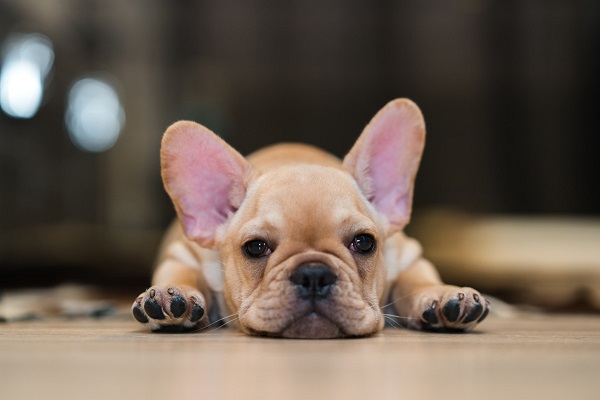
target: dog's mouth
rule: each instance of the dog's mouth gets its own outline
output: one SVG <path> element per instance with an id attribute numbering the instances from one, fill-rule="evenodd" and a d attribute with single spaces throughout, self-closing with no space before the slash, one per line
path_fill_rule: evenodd
<path id="1" fill-rule="evenodd" d="M 346 337 L 347 335 L 338 325 L 314 309 L 307 313 L 296 318 L 283 329 L 278 332 L 273 332 L 257 330 L 247 327 L 243 327 L 246 332 L 252 335 L 296 339 L 328 339 Z"/>
<path id="2" fill-rule="evenodd" d="M 319 314 L 315 310 L 306 315 L 293 321 L 290 326 L 285 329 L 281 334 L 281 336 L 287 338 L 310 339 L 319 339 L 338 338 L 344 336 L 346 336 L 337 325 L 327 318 Z"/>

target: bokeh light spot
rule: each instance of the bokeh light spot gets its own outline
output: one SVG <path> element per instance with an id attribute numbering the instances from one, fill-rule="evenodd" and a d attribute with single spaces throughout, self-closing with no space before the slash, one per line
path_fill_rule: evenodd
<path id="1" fill-rule="evenodd" d="M 125 114 L 117 93 L 113 86 L 103 79 L 92 77 L 86 77 L 75 82 L 69 92 L 68 103 L 65 120 L 71 139 L 76 146 L 83 150 L 91 152 L 100 152 L 105 151 L 113 147 L 119 137 L 125 121 Z"/>
<path id="2" fill-rule="evenodd" d="M 4 42 L 2 54 L 3 63 L 0 72 L 0 107 L 7 115 L 17 118 L 25 119 L 32 118 L 38 111 L 42 102 L 47 76 L 52 67 L 54 60 L 54 53 L 51 41 L 45 36 L 38 34 L 13 34 Z"/>

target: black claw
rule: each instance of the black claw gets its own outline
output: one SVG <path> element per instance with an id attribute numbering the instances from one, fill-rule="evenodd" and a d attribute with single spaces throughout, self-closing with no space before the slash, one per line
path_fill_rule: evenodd
<path id="1" fill-rule="evenodd" d="M 480 318 L 479 318 L 477 322 L 479 323 L 483 321 L 487 316 L 489 312 L 489 307 L 487 307 L 484 311 Z"/>
<path id="2" fill-rule="evenodd" d="M 180 317 L 185 313 L 186 309 L 186 302 L 184 298 L 180 295 L 174 295 L 171 300 L 170 310 L 172 315 L 176 318 Z"/>
<path id="3" fill-rule="evenodd" d="M 437 301 L 432 304 L 432 306 L 423 312 L 422 317 L 423 320 L 432 325 L 437 324 L 439 321 L 437 315 L 436 316 Z"/>
<path id="4" fill-rule="evenodd" d="M 194 303 L 191 313 L 190 318 L 189 318 L 191 322 L 196 322 L 200 320 L 204 315 L 205 311 L 203 307 L 196 303 Z"/>
<path id="5" fill-rule="evenodd" d="M 476 320 L 481 316 L 484 311 L 484 310 L 483 306 L 479 303 L 475 303 L 462 322 L 464 323 L 468 323 L 472 322 Z"/>
<path id="6" fill-rule="evenodd" d="M 162 308 L 158 302 L 154 299 L 146 300 L 144 304 L 144 309 L 148 317 L 158 320 L 166 319 L 165 318 L 165 316 L 163 312 Z"/>
<path id="7" fill-rule="evenodd" d="M 452 299 L 446 303 L 443 309 L 443 313 L 446 318 L 449 322 L 453 322 L 457 321 L 460 315 L 460 301 L 456 300 L 457 299 Z"/>
<path id="8" fill-rule="evenodd" d="M 138 322 L 143 323 L 148 323 L 148 320 L 146 316 L 143 312 L 140 307 L 136 305 L 136 306 L 132 308 L 132 312 L 133 316 Z"/>

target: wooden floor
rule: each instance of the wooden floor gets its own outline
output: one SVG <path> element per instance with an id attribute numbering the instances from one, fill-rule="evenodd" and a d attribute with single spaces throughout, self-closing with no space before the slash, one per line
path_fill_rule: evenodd
<path id="1" fill-rule="evenodd" d="M 310 341 L 270 339 L 247 337 L 228 329 L 199 334 L 149 334 L 129 320 L 89 320 L 0 324 L 0 400 L 103 399 L 443 399 L 600 399 L 600 318 L 595 316 L 550 316 L 527 315 L 514 318 L 491 317 L 473 334 L 436 334 L 390 329 L 377 336 L 363 339 Z"/>

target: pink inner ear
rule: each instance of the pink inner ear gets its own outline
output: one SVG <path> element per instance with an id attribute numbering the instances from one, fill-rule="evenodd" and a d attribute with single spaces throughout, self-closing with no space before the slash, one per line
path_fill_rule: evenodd
<path id="1" fill-rule="evenodd" d="M 380 213 L 385 216 L 392 230 L 402 229 L 408 222 L 410 218 L 414 181 L 418 168 L 424 143 L 424 123 L 420 112 L 415 104 L 406 100 L 397 100 L 390 103 L 377 114 L 368 126 L 344 161 L 345 165 L 352 171 L 359 184 L 369 199 Z"/>
<path id="2" fill-rule="evenodd" d="M 414 178 L 420 161 L 423 145 L 423 137 L 415 132 L 421 128 L 406 114 L 387 113 L 375 122 L 373 129 L 379 133 L 374 136 L 370 147 L 371 159 L 371 171 L 375 194 L 381 196 L 393 196 L 395 190 L 391 190 L 390 184 L 397 186 L 400 192 L 395 194 L 401 196 L 412 188 Z"/>
<path id="3" fill-rule="evenodd" d="M 214 241 L 217 228 L 228 220 L 229 215 L 239 207 L 239 202 L 232 198 L 232 193 L 241 191 L 250 167 L 243 157 L 210 131 L 200 125 L 189 122 L 179 122 L 170 127 L 165 134 L 161 152 L 164 184 L 174 203 L 187 236 L 204 245 L 211 245 Z"/>

